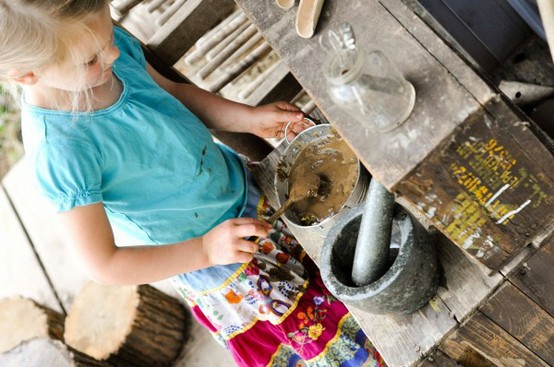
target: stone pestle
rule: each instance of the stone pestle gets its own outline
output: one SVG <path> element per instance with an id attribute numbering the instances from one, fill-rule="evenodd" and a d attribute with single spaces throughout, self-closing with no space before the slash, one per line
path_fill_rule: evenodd
<path id="1" fill-rule="evenodd" d="M 394 204 L 395 204 L 394 195 L 386 190 L 374 177 L 371 181 L 366 194 L 365 204 L 359 229 L 352 270 L 352 281 L 359 287 L 365 286 L 372 283 L 381 277 L 389 269 L 389 253 Z"/>

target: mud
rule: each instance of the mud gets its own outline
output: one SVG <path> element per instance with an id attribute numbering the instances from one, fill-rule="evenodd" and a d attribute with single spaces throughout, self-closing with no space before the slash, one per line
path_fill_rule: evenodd
<path id="1" fill-rule="evenodd" d="M 322 190 L 325 194 L 312 198 L 305 199 L 294 204 L 290 209 L 303 225 L 311 225 L 339 212 L 350 196 L 357 182 L 359 171 L 358 160 L 346 142 L 336 134 L 334 138 L 328 138 L 313 144 L 309 144 L 300 152 L 291 168 L 288 183 L 289 192 L 292 184 L 297 180 L 301 180 L 305 177 L 307 172 L 312 172 L 320 176 L 323 185 L 328 185 Z"/>

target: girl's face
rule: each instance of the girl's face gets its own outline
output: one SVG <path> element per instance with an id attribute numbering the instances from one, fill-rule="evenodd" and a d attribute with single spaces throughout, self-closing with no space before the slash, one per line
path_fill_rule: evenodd
<path id="1" fill-rule="evenodd" d="M 112 64 L 119 57 L 120 53 L 118 49 L 113 43 L 114 39 L 112 22 L 108 8 L 102 11 L 90 22 L 89 26 L 94 36 L 87 34 L 82 36 L 77 43 L 73 52 L 78 56 L 77 61 L 70 57 L 60 65 L 49 67 L 37 73 L 40 83 L 51 88 L 67 91 L 79 91 L 96 88 L 112 81 Z"/>

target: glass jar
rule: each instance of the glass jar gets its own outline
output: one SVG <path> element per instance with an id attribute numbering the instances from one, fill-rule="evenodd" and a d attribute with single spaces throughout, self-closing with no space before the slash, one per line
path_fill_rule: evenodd
<path id="1" fill-rule="evenodd" d="M 401 124 L 409 117 L 415 102 L 415 90 L 411 83 L 407 81 L 382 51 L 375 49 L 366 52 L 362 49 L 358 48 L 329 54 L 324 66 L 324 74 L 328 83 L 330 97 L 336 104 L 344 109 L 353 117 L 360 122 L 380 132 L 388 132 Z"/>

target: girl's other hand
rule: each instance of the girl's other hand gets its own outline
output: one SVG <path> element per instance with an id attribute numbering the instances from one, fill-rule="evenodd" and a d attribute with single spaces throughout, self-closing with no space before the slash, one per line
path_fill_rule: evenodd
<path id="1" fill-rule="evenodd" d="M 263 138 L 275 138 L 280 139 L 284 138 L 285 130 L 286 125 L 290 122 L 292 123 L 288 131 L 290 141 L 293 138 L 299 133 L 312 125 L 304 120 L 304 115 L 298 107 L 290 103 L 284 101 L 280 101 L 253 108 L 252 127 L 251 132 Z"/>
<path id="2" fill-rule="evenodd" d="M 272 228 L 270 224 L 253 218 L 234 218 L 223 222 L 201 237 L 202 245 L 209 266 L 216 265 L 223 265 L 235 263 L 247 263 L 251 261 L 254 255 L 258 250 L 258 246 L 255 242 L 244 239 L 254 236 L 261 237 L 267 237 L 270 229 Z"/>

